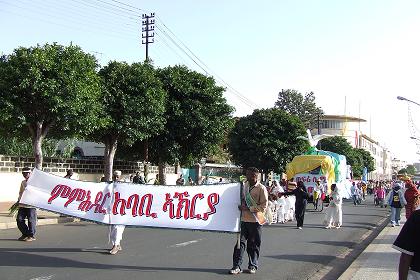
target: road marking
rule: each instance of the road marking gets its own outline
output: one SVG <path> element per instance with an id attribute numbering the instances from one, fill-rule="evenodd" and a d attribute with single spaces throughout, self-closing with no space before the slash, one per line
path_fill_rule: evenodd
<path id="1" fill-rule="evenodd" d="M 173 245 L 172 245 L 168 247 L 174 248 L 183 247 L 191 244 L 196 243 L 202 240 L 203 239 L 196 239 L 198 240 L 193 240 L 181 243 L 180 243 Z"/>
<path id="2" fill-rule="evenodd" d="M 42 276 L 30 279 L 31 280 L 49 280 L 53 278 L 54 276 L 55 275 L 51 275 L 47 276 Z"/>

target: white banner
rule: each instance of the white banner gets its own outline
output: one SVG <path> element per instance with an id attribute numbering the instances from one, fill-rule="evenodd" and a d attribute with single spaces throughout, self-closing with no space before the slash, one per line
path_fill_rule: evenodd
<path id="1" fill-rule="evenodd" d="M 106 224 L 121 224 L 133 226 L 172 228 L 213 231 L 232 232 L 239 232 L 240 220 L 240 212 L 238 208 L 240 201 L 240 183 L 212 185 L 186 186 L 142 185 L 119 182 L 115 183 L 98 183 L 78 181 L 60 177 L 34 169 L 21 199 L 22 203 L 71 216 Z"/>
<path id="2" fill-rule="evenodd" d="M 312 174 L 308 173 L 302 173 L 294 175 L 294 178 L 296 182 L 301 181 L 303 182 L 309 194 L 312 196 L 315 188 L 317 179 L 319 179 L 321 182 L 324 188 L 324 192 L 328 191 L 327 190 L 325 186 L 328 179 L 325 175 Z"/>

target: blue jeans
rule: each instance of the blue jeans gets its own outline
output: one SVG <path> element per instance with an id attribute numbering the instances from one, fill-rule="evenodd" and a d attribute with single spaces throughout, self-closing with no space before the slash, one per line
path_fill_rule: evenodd
<path id="1" fill-rule="evenodd" d="M 28 208 L 20 207 L 18 211 L 17 218 L 16 217 L 17 225 L 23 236 L 28 237 L 33 237 L 35 236 L 36 228 L 37 217 L 36 208 Z M 26 225 L 25 219 L 28 219 L 28 225 Z"/>
<path id="2" fill-rule="evenodd" d="M 401 208 L 397 208 L 391 207 L 391 214 L 390 221 L 391 219 L 391 224 L 399 224 L 400 218 Z"/>
<path id="3" fill-rule="evenodd" d="M 241 267 L 243 255 L 245 251 L 245 247 L 248 254 L 249 261 L 248 266 L 249 270 L 252 267 L 258 268 L 258 261 L 261 242 L 262 226 L 257 223 L 247 222 L 241 222 L 240 248 L 237 248 L 236 243 L 235 245 L 233 255 L 233 267 Z"/>

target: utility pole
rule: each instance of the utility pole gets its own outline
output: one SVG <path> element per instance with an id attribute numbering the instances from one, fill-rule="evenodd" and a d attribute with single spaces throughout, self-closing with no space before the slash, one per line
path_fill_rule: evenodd
<path id="1" fill-rule="evenodd" d="M 149 44 L 154 43 L 154 25 L 155 21 L 154 16 L 155 18 L 155 13 L 150 13 L 150 15 L 144 14 L 142 16 L 143 19 L 142 24 L 142 44 L 146 44 L 146 56 L 145 61 L 147 62 L 149 61 L 148 46 Z"/>
<path id="2" fill-rule="evenodd" d="M 155 13 L 150 13 L 150 15 L 144 14 L 142 16 L 142 44 L 146 44 L 146 50 L 145 63 L 149 62 L 148 45 L 152 43 L 154 43 L 154 35 Z M 143 143 L 144 163 L 144 175 L 146 182 L 147 182 L 149 170 L 149 156 L 148 158 L 149 144 L 148 139 L 144 139 Z"/>

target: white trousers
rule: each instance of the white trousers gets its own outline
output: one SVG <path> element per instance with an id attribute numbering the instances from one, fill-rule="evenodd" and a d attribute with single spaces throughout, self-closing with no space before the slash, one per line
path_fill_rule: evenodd
<path id="1" fill-rule="evenodd" d="M 325 218 L 324 222 L 326 226 L 341 226 L 342 224 L 342 205 L 340 204 L 341 205 L 332 206 L 332 204 L 330 204 L 326 211 Z"/>
<path id="2" fill-rule="evenodd" d="M 125 225 L 111 225 L 110 234 L 110 238 L 112 245 L 120 245 L 125 227 Z"/>

